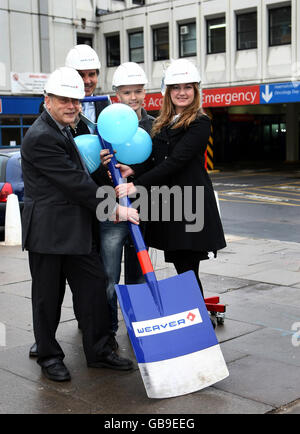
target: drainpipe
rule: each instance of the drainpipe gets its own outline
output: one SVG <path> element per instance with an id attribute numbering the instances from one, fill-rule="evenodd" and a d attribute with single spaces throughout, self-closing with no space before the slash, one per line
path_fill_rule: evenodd
<path id="1" fill-rule="evenodd" d="M 40 72 L 46 73 L 50 73 L 50 50 L 49 31 L 49 27 L 48 4 L 48 0 L 38 0 L 39 23 L 40 45 Z"/>

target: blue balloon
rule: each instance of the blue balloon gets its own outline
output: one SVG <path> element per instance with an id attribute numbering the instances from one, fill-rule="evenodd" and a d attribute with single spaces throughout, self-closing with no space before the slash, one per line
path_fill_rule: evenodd
<path id="1" fill-rule="evenodd" d="M 152 141 L 150 135 L 142 128 L 138 127 L 136 134 L 128 141 L 124 143 L 114 146 L 114 150 L 116 150 L 116 158 L 120 163 L 127 164 L 138 164 L 144 162 L 150 155 L 152 151 Z"/>
<path id="2" fill-rule="evenodd" d="M 90 134 L 84 134 L 86 135 L 81 135 L 74 138 L 76 144 L 81 156 L 85 163 L 87 167 L 89 172 L 92 173 L 99 168 L 100 164 L 100 155 L 101 147 L 98 136 Z"/>
<path id="3" fill-rule="evenodd" d="M 115 103 L 106 107 L 100 114 L 98 118 L 97 123 L 98 130 L 103 139 L 110 143 L 114 145 L 123 143 L 129 140 L 133 137 L 137 130 L 138 126 L 138 118 L 134 110 L 128 106 L 124 104 L 119 103 Z"/>

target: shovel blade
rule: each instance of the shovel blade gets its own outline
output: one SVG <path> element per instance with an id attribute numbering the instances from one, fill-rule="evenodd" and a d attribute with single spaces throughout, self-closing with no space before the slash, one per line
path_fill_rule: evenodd
<path id="1" fill-rule="evenodd" d="M 190 271 L 179 275 L 158 281 L 159 290 L 163 306 L 164 316 L 161 316 L 147 284 L 127 285 L 116 285 L 116 290 L 128 332 L 135 354 L 148 397 L 153 398 L 164 398 L 181 395 L 193 392 L 209 386 L 227 377 L 229 374 L 203 299 L 194 273 Z"/>

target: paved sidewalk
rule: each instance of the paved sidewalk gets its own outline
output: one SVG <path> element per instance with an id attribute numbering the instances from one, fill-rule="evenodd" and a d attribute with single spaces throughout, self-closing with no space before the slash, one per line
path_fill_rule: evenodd
<path id="1" fill-rule="evenodd" d="M 252 239 L 226 235 L 228 247 L 219 253 L 218 258 L 201 263 L 201 276 L 206 296 L 220 295 L 221 302 L 228 304 L 225 325 L 217 327 L 216 331 L 230 374 L 228 378 L 208 388 L 189 395 L 163 400 L 151 400 L 147 398 L 138 368 L 129 373 L 87 368 L 82 350 L 81 337 L 73 313 L 71 292 L 67 289 L 58 336 L 66 355 L 65 361 L 72 375 L 71 383 L 54 383 L 42 378 L 40 368 L 35 361 L 28 358 L 28 350 L 33 341 L 30 290 L 30 276 L 26 254 L 18 247 L 0 246 L 0 414 L 11 413 L 96 413 L 109 415 L 114 414 L 211 414 L 252 413 L 261 414 L 271 412 L 300 414 L 300 244 L 259 239 Z M 164 263 L 160 252 L 152 250 L 151 254 L 158 280 L 175 274 L 173 267 Z M 134 357 L 122 320 L 118 338 L 120 345 L 120 355 Z M 5 325 L 5 334 L 1 333 L 1 322 Z"/>

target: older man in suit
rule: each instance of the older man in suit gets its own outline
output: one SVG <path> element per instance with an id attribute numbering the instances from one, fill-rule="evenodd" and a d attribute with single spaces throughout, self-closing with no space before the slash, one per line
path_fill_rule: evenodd
<path id="1" fill-rule="evenodd" d="M 101 65 L 99 58 L 95 50 L 88 45 L 84 44 L 80 44 L 71 48 L 67 54 L 65 61 L 65 66 L 76 69 L 84 83 L 84 87 L 85 97 L 93 96 L 98 83 Z M 98 101 L 82 103 L 82 111 L 91 121 L 96 122 L 97 119 L 102 110 L 109 105 L 109 101 L 102 101 Z M 92 133 L 89 128 L 82 120 L 76 119 L 76 122 L 70 125 L 70 131 L 74 137 L 79 135 Z M 29 353 L 29 357 L 38 357 L 37 346 L 35 342 L 31 347 Z M 65 288 L 65 278 L 63 274 L 61 276 L 61 299 L 63 299 Z M 117 348 L 114 336 L 112 334 L 111 339 L 112 343 L 115 345 L 115 349 Z M 44 102 L 40 109 L 41 113 L 44 109 Z M 77 324 L 80 329 L 82 324 Z"/>
<path id="2" fill-rule="evenodd" d="M 96 210 L 99 204 L 96 194 L 98 188 L 96 171 L 91 179 L 86 169 L 70 133 L 69 126 L 75 119 L 79 111 L 79 99 L 84 97 L 84 84 L 77 71 L 71 68 L 63 67 L 52 73 L 45 87 L 45 103 L 46 109 L 29 129 L 23 142 L 21 150 L 23 175 L 25 188 L 25 202 L 23 216 L 23 247 L 29 251 L 29 262 L 32 278 L 33 323 L 38 352 L 38 361 L 46 378 L 56 381 L 70 381 L 70 374 L 63 362 L 64 354 L 55 336 L 59 320 L 61 298 L 60 291 L 62 274 L 66 277 L 73 294 L 74 309 L 81 325 L 84 350 L 88 366 L 128 370 L 132 368 L 132 362 L 117 355 L 112 349 L 110 343 L 110 321 L 106 295 L 106 278 L 97 249 L 97 233 Z M 116 220 L 127 219 L 133 223 L 138 223 L 138 215 L 136 210 L 115 206 Z"/>

